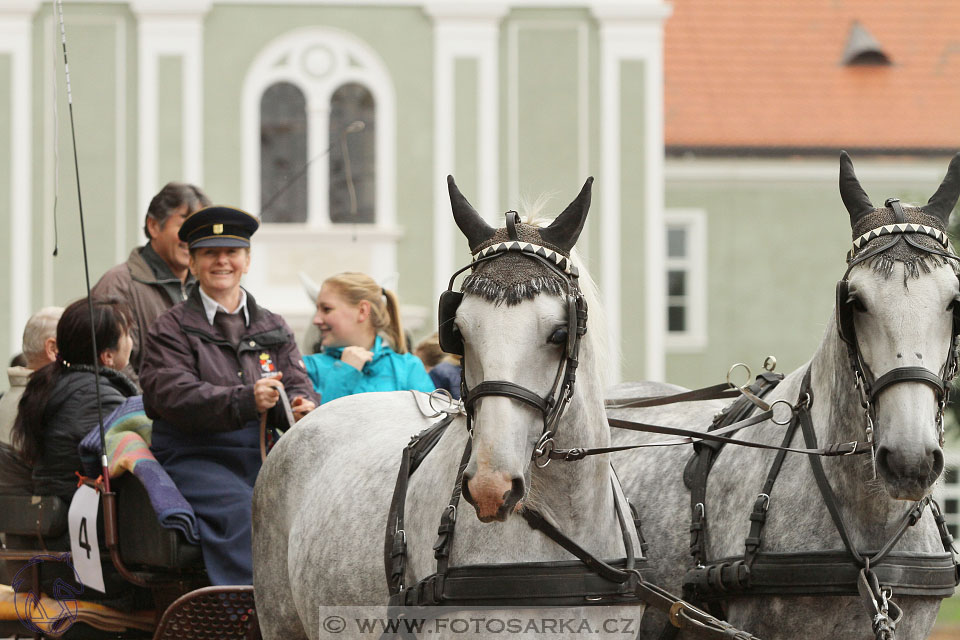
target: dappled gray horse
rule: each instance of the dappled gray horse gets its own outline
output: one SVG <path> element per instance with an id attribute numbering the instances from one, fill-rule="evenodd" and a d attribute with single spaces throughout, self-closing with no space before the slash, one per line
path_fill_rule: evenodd
<path id="1" fill-rule="evenodd" d="M 440 519 L 447 509 L 468 437 L 472 437 L 472 449 L 463 474 L 463 498 L 475 509 L 475 519 L 461 510 L 449 558 L 449 566 L 573 560 L 569 553 L 514 514 L 531 508 L 599 559 L 624 558 L 625 542 L 615 506 L 628 509 L 604 454 L 572 464 L 540 467 L 530 461 L 548 426 L 557 447 L 605 447 L 610 441 L 603 405 L 604 325 L 591 281 L 571 254 L 589 209 L 591 178 L 578 196 L 547 228 L 522 223 L 508 214 L 507 227 L 497 230 L 486 224 L 449 179 L 453 216 L 469 242 L 475 268 L 464 282 L 462 299 L 440 328 L 447 340 L 462 341 L 465 359 L 465 379 L 471 423 L 460 414 L 408 480 L 404 526 L 408 560 L 402 582 L 408 588 L 437 570 L 434 549 Z M 254 583 L 261 628 L 266 639 L 315 638 L 319 631 L 321 606 L 386 604 L 388 591 L 384 570 L 384 533 L 403 449 L 412 436 L 438 421 L 424 417 L 427 396 L 406 392 L 351 395 L 321 406 L 284 435 L 266 460 L 255 487 L 253 518 Z M 590 330 L 577 337 L 579 303 L 571 310 L 572 281 L 527 254 L 529 246 L 569 274 L 579 269 L 579 289 L 591 313 Z M 569 370 L 570 338 L 580 338 L 577 373 L 568 406 L 558 413 L 566 388 L 556 385 L 561 373 Z M 528 247 L 481 263 L 476 256 L 513 239 Z M 634 605 L 626 615 L 639 619 L 644 605 Z M 631 526 L 628 533 L 634 550 L 640 545 Z M 510 381 L 492 386 L 479 386 L 490 381 Z"/>
<path id="2" fill-rule="evenodd" d="M 909 511 L 929 511 L 926 499 L 943 468 L 942 436 L 943 390 L 955 373 L 956 361 L 952 345 L 958 290 L 955 262 L 944 232 L 960 191 L 960 155 L 954 158 L 940 188 L 924 206 L 902 206 L 892 199 L 883 207 L 874 207 L 857 181 L 848 155 L 841 154 L 840 186 L 855 241 L 848 258 L 848 272 L 838 287 L 838 308 L 810 362 L 790 374 L 763 399 L 769 405 L 781 399 L 795 408 L 793 418 L 801 423 L 789 445 L 798 448 L 826 448 L 831 444 L 863 454 L 809 459 L 808 455 L 788 453 L 772 487 L 764 486 L 777 452 L 726 444 L 715 458 L 703 502 L 693 504 L 683 474 L 691 452 L 690 447 L 654 448 L 620 454 L 614 458 L 627 495 L 641 511 L 651 565 L 644 575 L 667 588 L 678 590 L 692 564 L 691 542 L 701 545 L 698 560 L 708 566 L 720 559 L 743 559 L 745 551 L 762 560 L 763 554 L 839 551 L 831 562 L 818 555 L 799 556 L 786 573 L 755 562 L 752 567 L 714 567 L 687 574 L 687 587 L 715 597 L 730 623 L 763 638 L 864 638 L 891 636 L 897 606 L 887 605 L 887 617 L 867 614 L 869 606 L 884 607 L 890 583 L 912 583 L 914 587 L 892 586 L 892 598 L 904 611 L 895 633 L 899 638 L 925 638 L 931 631 L 943 593 L 952 591 L 953 565 L 933 516 L 927 512 L 911 527 Z M 611 412 L 611 416 L 644 422 L 706 430 L 725 403 L 712 401 Z M 737 432 L 738 438 L 780 446 L 787 427 L 767 421 Z M 627 382 L 614 388 L 610 400 L 678 392 L 676 386 Z M 872 557 L 880 585 L 858 598 L 856 581 L 865 560 Z M 836 520 L 843 522 L 848 548 L 818 486 L 817 459 L 822 461 L 820 484 L 835 495 Z M 664 439 L 615 429 L 614 444 Z M 769 595 L 748 595 L 764 572 L 784 585 L 759 589 Z M 829 584 L 839 575 L 846 576 L 839 596 L 820 595 L 839 588 Z M 896 543 L 887 558 L 876 557 L 891 540 Z M 645 637 L 658 637 L 648 615 Z M 803 433 L 803 414 L 817 441 Z M 773 407 L 783 415 L 786 403 Z"/>

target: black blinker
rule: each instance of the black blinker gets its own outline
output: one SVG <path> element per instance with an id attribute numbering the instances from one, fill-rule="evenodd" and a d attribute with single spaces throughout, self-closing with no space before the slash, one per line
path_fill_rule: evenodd
<path id="1" fill-rule="evenodd" d="M 440 347 L 444 352 L 460 356 L 464 355 L 464 346 L 462 338 L 456 330 L 455 321 L 457 310 L 463 299 L 463 293 L 450 290 L 441 293 L 438 308 L 438 334 Z"/>
<path id="2" fill-rule="evenodd" d="M 849 284 L 847 280 L 842 280 L 838 282 L 836 292 L 836 313 L 838 332 L 842 340 L 851 345 L 855 346 L 855 331 L 852 305 L 849 301 Z"/>

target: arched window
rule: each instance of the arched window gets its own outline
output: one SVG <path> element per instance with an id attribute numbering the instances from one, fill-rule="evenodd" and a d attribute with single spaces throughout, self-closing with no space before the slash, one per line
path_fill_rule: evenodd
<path id="1" fill-rule="evenodd" d="M 286 82 L 278 82 L 269 86 L 263 93 L 260 103 L 260 212 L 264 222 L 306 222 L 307 216 L 308 181 L 305 174 L 307 167 L 307 137 L 308 131 L 305 95 L 296 85 Z"/>
<path id="2" fill-rule="evenodd" d="M 375 145 L 375 104 L 373 96 L 367 88 L 357 83 L 347 83 L 338 88 L 331 97 L 329 125 L 329 138 L 331 145 L 329 168 L 329 209 L 331 223 L 375 223 L 376 150 Z"/>

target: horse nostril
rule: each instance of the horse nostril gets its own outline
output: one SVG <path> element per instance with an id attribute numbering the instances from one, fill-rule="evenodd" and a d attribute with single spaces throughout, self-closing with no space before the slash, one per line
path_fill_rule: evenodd
<path id="1" fill-rule="evenodd" d="M 875 455 L 876 457 L 875 461 L 877 468 L 880 472 L 880 473 L 886 477 L 892 476 L 891 470 L 888 463 L 889 449 L 881 445 L 877 450 Z"/>
<path id="2" fill-rule="evenodd" d="M 934 449 L 933 454 L 933 464 L 932 473 L 934 480 L 940 476 L 944 468 L 944 455 L 941 449 L 939 447 Z"/>
<path id="3" fill-rule="evenodd" d="M 475 504 L 469 491 L 468 485 L 470 481 L 473 477 L 473 475 L 465 471 L 462 475 L 461 484 L 461 495 L 469 504 L 473 505 Z"/>
<path id="4" fill-rule="evenodd" d="M 524 495 L 525 491 L 525 483 L 522 477 L 517 477 L 512 480 L 511 499 L 515 497 L 514 503 L 522 499 Z"/>

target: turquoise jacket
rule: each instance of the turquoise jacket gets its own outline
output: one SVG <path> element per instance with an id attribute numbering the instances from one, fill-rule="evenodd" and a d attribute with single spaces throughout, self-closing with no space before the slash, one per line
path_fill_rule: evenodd
<path id="1" fill-rule="evenodd" d="M 410 353 L 400 354 L 395 352 L 377 336 L 372 350 L 374 355 L 371 361 L 365 364 L 361 371 L 341 361 L 343 348 L 328 348 L 317 354 L 305 355 L 303 359 L 308 374 L 316 391 L 321 394 L 321 402 L 325 403 L 342 396 L 366 392 L 405 390 L 410 389 L 431 392 L 436 388 L 419 358 Z"/>

